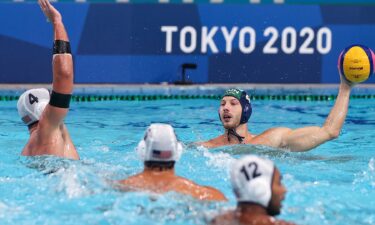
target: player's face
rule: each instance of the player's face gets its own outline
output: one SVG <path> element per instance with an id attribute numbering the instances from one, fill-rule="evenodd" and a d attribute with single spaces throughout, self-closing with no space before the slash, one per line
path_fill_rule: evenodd
<path id="1" fill-rule="evenodd" d="M 242 107 L 239 101 L 234 97 L 228 96 L 224 96 L 226 97 L 223 97 L 220 104 L 219 113 L 221 121 L 225 129 L 233 129 L 239 126 L 242 112 Z"/>
<path id="2" fill-rule="evenodd" d="M 282 202 L 284 199 L 287 191 L 285 187 L 282 183 L 281 180 L 282 178 L 278 169 L 276 167 L 275 172 L 273 177 L 272 186 L 272 196 L 271 201 L 269 207 L 269 213 L 272 215 L 279 215 L 282 207 Z"/>

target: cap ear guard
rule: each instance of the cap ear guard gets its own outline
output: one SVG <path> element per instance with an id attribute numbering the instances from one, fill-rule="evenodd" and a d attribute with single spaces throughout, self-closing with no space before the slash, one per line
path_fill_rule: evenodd
<path id="1" fill-rule="evenodd" d="M 145 161 L 146 148 L 146 144 L 144 140 L 142 140 L 138 143 L 138 147 L 137 145 L 136 150 L 140 159 L 143 161 Z"/>
<path id="2" fill-rule="evenodd" d="M 239 100 L 242 107 L 242 111 L 240 124 L 244 124 L 247 123 L 252 113 L 252 108 L 249 95 L 247 95 L 245 91 L 243 91 L 240 99 Z"/>
<path id="3" fill-rule="evenodd" d="M 177 151 L 174 153 L 176 154 L 174 158 L 175 158 L 175 161 L 178 161 L 180 159 L 183 152 L 184 148 L 181 142 L 178 141 L 177 144 Z"/>

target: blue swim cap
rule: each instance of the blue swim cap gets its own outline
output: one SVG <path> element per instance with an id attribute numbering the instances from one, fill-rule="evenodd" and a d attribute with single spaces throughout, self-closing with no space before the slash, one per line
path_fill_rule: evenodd
<path id="1" fill-rule="evenodd" d="M 230 89 L 226 90 L 223 96 L 223 97 L 227 96 L 231 96 L 234 97 L 239 100 L 240 103 L 242 107 L 242 112 L 241 117 L 240 124 L 244 124 L 247 123 L 252 113 L 252 107 L 250 102 L 250 98 L 244 90 L 233 88 L 234 89 Z"/>

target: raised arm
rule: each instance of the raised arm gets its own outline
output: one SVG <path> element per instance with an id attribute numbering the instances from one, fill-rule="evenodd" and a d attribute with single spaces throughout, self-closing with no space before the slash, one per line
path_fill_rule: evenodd
<path id="1" fill-rule="evenodd" d="M 50 3 L 48 0 L 37 0 L 43 12 L 53 27 L 54 36 L 53 53 L 53 58 L 52 62 L 53 68 L 53 90 L 51 94 L 51 99 L 50 104 L 46 107 L 44 116 L 45 121 L 48 121 L 48 126 L 57 127 L 60 125 L 67 113 L 69 108 L 70 96 L 73 89 L 73 63 L 68 36 L 63 23 L 61 15 Z"/>
<path id="2" fill-rule="evenodd" d="M 338 137 L 345 120 L 347 114 L 350 94 L 352 85 L 348 84 L 342 77 L 337 98 L 334 105 L 325 122 L 322 127 L 306 127 L 293 130 L 288 129 L 288 130 L 281 131 L 281 135 L 280 142 L 278 147 L 287 148 L 293 151 L 306 151 L 316 147 L 321 144 L 325 142 L 333 139 Z"/>

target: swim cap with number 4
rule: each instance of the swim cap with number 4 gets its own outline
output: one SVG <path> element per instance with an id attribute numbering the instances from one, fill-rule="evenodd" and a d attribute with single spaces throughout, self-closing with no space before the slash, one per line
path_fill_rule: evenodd
<path id="1" fill-rule="evenodd" d="M 272 195 L 272 182 L 274 170 L 274 165 L 272 161 L 252 155 L 248 155 L 234 162 L 231 168 L 230 175 L 232 186 L 238 202 L 249 202 L 259 204 L 267 208 L 270 202 Z"/>
<path id="2" fill-rule="evenodd" d="M 20 97 L 17 103 L 17 107 L 19 115 L 23 121 L 26 125 L 29 125 L 39 120 L 45 108 L 49 102 L 50 98 L 50 94 L 48 90 L 44 88 L 40 88 L 38 89 L 31 89 L 23 93 Z"/>
<path id="3" fill-rule="evenodd" d="M 338 67 L 341 73 L 345 79 L 352 83 L 360 83 L 366 81 L 369 77 L 369 76 L 373 74 L 374 70 L 374 65 L 375 55 L 371 49 L 365 46 L 361 45 L 355 45 L 347 47 L 344 51 L 342 51 L 339 57 L 338 63 Z"/>

